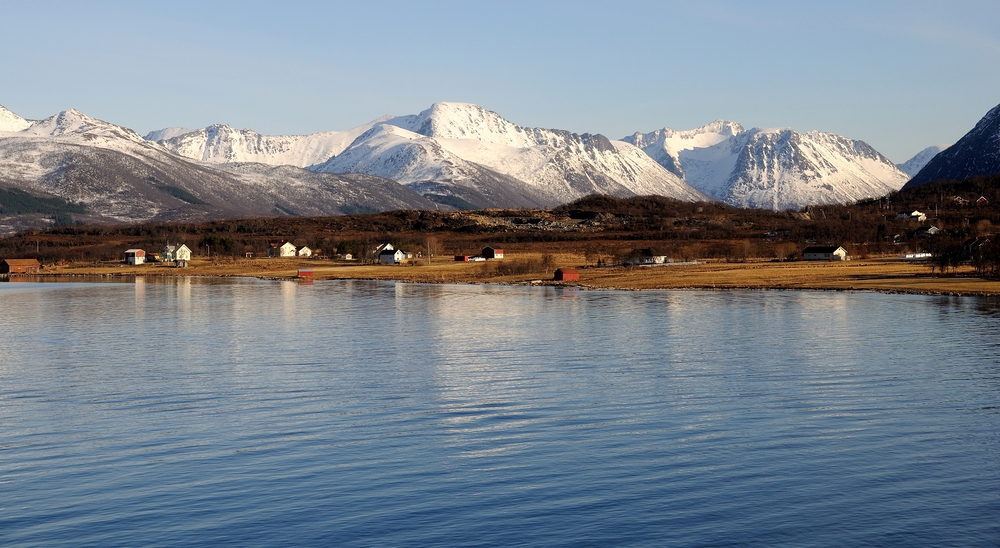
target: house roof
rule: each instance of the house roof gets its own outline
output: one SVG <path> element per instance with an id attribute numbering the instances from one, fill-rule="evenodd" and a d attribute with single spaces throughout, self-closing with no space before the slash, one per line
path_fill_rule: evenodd
<path id="1" fill-rule="evenodd" d="M 842 246 L 809 246 L 803 250 L 802 254 L 810 253 L 831 254 L 842 248 Z"/>
<path id="2" fill-rule="evenodd" d="M 5 259 L 4 261 L 10 266 L 39 266 L 40 264 L 37 259 Z"/>
<path id="3" fill-rule="evenodd" d="M 397 253 L 405 253 L 401 250 L 397 249 L 384 249 L 378 253 L 379 256 L 386 255 L 394 255 Z"/>
<path id="4" fill-rule="evenodd" d="M 141 253 L 145 254 L 145 251 L 141 249 L 128 249 L 124 252 L 127 253 Z"/>

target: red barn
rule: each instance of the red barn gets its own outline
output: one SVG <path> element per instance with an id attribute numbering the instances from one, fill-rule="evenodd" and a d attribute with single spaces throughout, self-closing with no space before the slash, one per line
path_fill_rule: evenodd
<path id="1" fill-rule="evenodd" d="M 38 273 L 41 264 L 35 259 L 6 259 L 0 263 L 0 274 L 31 274 Z"/>
<path id="2" fill-rule="evenodd" d="M 455 261 L 458 262 L 469 262 L 469 256 L 465 255 L 456 255 L 455 257 Z"/>
<path id="3" fill-rule="evenodd" d="M 572 268 L 560 268 L 555 271 L 553 280 L 558 281 L 579 281 L 579 274 L 577 270 Z"/>

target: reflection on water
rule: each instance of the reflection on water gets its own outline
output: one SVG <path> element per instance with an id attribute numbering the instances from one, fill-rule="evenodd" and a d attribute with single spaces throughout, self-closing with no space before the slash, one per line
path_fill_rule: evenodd
<path id="1" fill-rule="evenodd" d="M 861 293 L 765 292 L 595 292 L 576 289 L 382 283 L 138 278 L 128 283 L 6 284 L 0 287 L 0 307 L 19 313 L 0 333 L 0 545 L 291 544 L 371 545 L 484 544 L 744 545 L 805 544 L 996 545 L 1000 486 L 1000 384 L 997 303 L 988 300 Z"/>

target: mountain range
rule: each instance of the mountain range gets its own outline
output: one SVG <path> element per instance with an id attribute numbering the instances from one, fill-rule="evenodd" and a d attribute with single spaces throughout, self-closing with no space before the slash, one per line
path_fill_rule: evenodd
<path id="1" fill-rule="evenodd" d="M 552 207 L 595 192 L 622 197 L 655 194 L 687 201 L 718 200 L 739 206 L 780 210 L 814 204 L 843 203 L 884 195 L 902 187 L 912 173 L 923 172 L 950 154 L 988 141 L 997 121 L 987 123 L 978 142 L 940 152 L 942 147 L 929 147 L 898 167 L 865 142 L 818 131 L 802 133 L 789 129 L 746 128 L 735 122 L 719 120 L 692 130 L 680 131 L 666 128 L 613 140 L 601 135 L 521 126 L 475 104 L 437 103 L 416 115 L 386 116 L 351 129 L 304 135 L 267 135 L 218 123 L 202 129 L 167 128 L 142 135 L 71 109 L 40 121 L 27 120 L 0 106 L 0 188 L 15 188 L 40 197 L 57 197 L 86 207 L 87 215 L 73 215 L 83 221 L 193 220 L 255 215 L 327 215 L 395 209 L 436 209 L 500 207 Z M 6 215 L 0 210 L 0 230 L 10 230 L 26 216 Z M 973 160 L 953 160 L 968 166 Z M 1000 119 L 993 110 L 987 118 Z"/>
<path id="2" fill-rule="evenodd" d="M 252 131 L 216 126 L 157 140 L 164 147 L 189 158 L 218 163 L 245 161 L 288 163 L 319 172 L 338 173 L 361 172 L 392 179 L 439 203 L 469 207 L 554 206 L 593 192 L 616 195 L 659 194 L 684 200 L 717 199 L 737 206 L 776 209 L 795 208 L 810 204 L 841 203 L 883 195 L 902 186 L 909 177 L 866 143 L 822 132 L 799 133 L 789 129 L 745 129 L 736 122 L 717 121 L 695 130 L 677 131 L 668 128 L 612 140 L 603 136 L 520 126 L 507 121 L 498 114 L 475 105 L 459 103 L 437 103 L 419 114 L 395 117 L 387 116 L 350 130 L 302 136 L 262 136 Z M 146 136 L 156 140 L 158 132 Z"/>
<path id="3" fill-rule="evenodd" d="M 43 198 L 55 197 L 86 207 L 86 215 L 74 215 L 77 220 L 100 222 L 131 222 L 153 220 L 193 220 L 262 215 L 331 215 L 405 208 L 426 209 L 437 206 L 418 194 L 390 180 L 363 174 L 338 175 L 314 172 L 290 166 L 272 166 L 260 164 L 228 164 L 225 168 L 184 158 L 126 128 L 98 120 L 72 109 L 42 120 L 29 121 L 0 106 L 0 188 L 16 189 Z M 10 212 L 0 216 L 0 231 L 6 232 L 44 224 L 47 218 Z"/>

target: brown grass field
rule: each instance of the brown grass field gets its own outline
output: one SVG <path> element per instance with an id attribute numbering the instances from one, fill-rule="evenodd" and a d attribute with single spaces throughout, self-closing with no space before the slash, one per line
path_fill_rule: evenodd
<path id="1" fill-rule="evenodd" d="M 73 263 L 62 266 L 47 266 L 42 271 L 45 276 L 172 276 L 251 277 L 274 279 L 295 278 L 299 268 L 311 269 L 315 279 L 353 279 L 394 280 L 423 283 L 449 283 L 552 284 L 552 270 L 567 266 L 578 268 L 581 281 L 572 284 L 583 288 L 639 290 L 656 289 L 777 289 L 844 290 L 963 295 L 1000 295 L 1000 281 L 977 278 L 968 266 L 946 276 L 932 275 L 929 265 L 894 259 L 871 259 L 842 262 L 767 262 L 680 264 L 651 267 L 622 267 L 606 268 L 584 267 L 584 255 L 574 253 L 550 253 L 549 265 L 544 268 L 541 251 L 525 251 L 503 260 L 508 267 L 521 264 L 523 273 L 501 275 L 496 272 L 499 261 L 464 263 L 442 258 L 427 266 L 421 258 L 408 265 L 363 265 L 315 259 L 215 259 L 195 258 L 185 270 L 155 263 L 131 267 L 120 264 Z"/>

